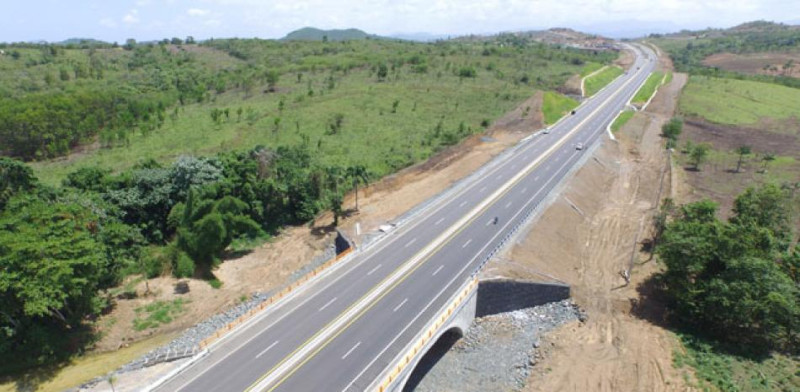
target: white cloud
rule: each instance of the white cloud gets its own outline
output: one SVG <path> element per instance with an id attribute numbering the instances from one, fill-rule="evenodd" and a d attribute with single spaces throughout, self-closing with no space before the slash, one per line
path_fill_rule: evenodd
<path id="1" fill-rule="evenodd" d="M 210 12 L 209 10 L 203 9 L 193 8 L 191 8 L 187 10 L 187 14 L 191 16 L 204 16 L 209 14 Z"/>
<path id="2" fill-rule="evenodd" d="M 135 24 L 139 23 L 140 20 L 138 16 L 138 10 L 136 9 L 132 9 L 122 18 L 122 22 L 129 25 Z"/>

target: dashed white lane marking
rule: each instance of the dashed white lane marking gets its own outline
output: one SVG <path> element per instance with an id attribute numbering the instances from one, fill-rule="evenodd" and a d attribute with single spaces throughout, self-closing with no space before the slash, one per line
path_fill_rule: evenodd
<path id="1" fill-rule="evenodd" d="M 464 248 L 470 244 L 472 240 L 473 239 L 470 239 L 466 241 L 462 246 L 462 248 Z"/>
<path id="2" fill-rule="evenodd" d="M 368 276 L 375 272 L 378 269 L 383 265 L 381 264 L 379 264 L 376 266 L 371 270 L 367 273 Z"/>
<path id="3" fill-rule="evenodd" d="M 509 201 L 505 206 L 506 209 L 510 207 L 512 203 L 512 202 Z"/>
<path id="4" fill-rule="evenodd" d="M 432 276 L 434 276 L 443 269 L 443 267 L 445 266 L 441 265 L 433 272 Z"/>
<path id="5" fill-rule="evenodd" d="M 360 346 L 361 342 L 360 340 L 358 343 L 357 343 L 340 358 L 343 359 L 343 360 L 353 352 L 356 348 Z"/>
<path id="6" fill-rule="evenodd" d="M 416 237 L 414 238 L 405 245 L 406 248 L 410 246 L 411 245 L 416 242 L 417 238 Z"/>
<path id="7" fill-rule="evenodd" d="M 324 305 L 320 308 L 319 307 L 319 311 L 321 311 L 328 307 L 330 305 L 338 299 L 338 297 L 335 297 L 329 301 Z"/>
<path id="8" fill-rule="evenodd" d="M 255 358 L 257 359 L 259 358 L 269 350 L 279 343 L 279 341 L 276 341 L 259 353 Z"/>
<path id="9" fill-rule="evenodd" d="M 468 201 L 462 201 L 464 202 L 460 203 L 459 207 L 463 207 L 467 202 Z"/>
<path id="10" fill-rule="evenodd" d="M 479 192 L 481 192 L 485 191 L 487 187 L 485 186 L 481 188 L 480 188 Z"/>
<path id="11" fill-rule="evenodd" d="M 538 176 L 534 178 L 534 182 L 538 181 L 540 177 L 541 176 Z"/>
<path id="12" fill-rule="evenodd" d="M 522 193 L 524 194 L 524 192 L 525 194 L 528 188 L 526 187 L 522 189 L 521 192 Z"/>
<path id="13" fill-rule="evenodd" d="M 395 312 L 401 308 L 408 300 L 408 298 L 405 298 L 402 302 L 393 309 L 393 312 Z"/>
<path id="14" fill-rule="evenodd" d="M 441 218 L 435 222 L 435 225 L 437 225 L 441 223 L 445 218 L 443 217 Z"/>

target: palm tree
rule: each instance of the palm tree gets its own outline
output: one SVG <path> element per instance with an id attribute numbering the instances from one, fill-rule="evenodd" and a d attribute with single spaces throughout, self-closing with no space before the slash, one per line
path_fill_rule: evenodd
<path id="1" fill-rule="evenodd" d="M 355 191 L 355 206 L 356 212 L 358 209 L 358 183 L 361 182 L 365 184 L 368 182 L 368 175 L 367 171 L 365 167 L 361 165 L 356 165 L 350 166 L 346 169 L 346 176 L 352 179 L 354 185 Z"/>

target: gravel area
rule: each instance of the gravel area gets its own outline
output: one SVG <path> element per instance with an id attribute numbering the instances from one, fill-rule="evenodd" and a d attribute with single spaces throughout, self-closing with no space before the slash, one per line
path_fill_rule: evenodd
<path id="1" fill-rule="evenodd" d="M 491 315 L 476 319 L 464 337 L 456 342 L 430 369 L 419 381 L 419 374 L 412 375 L 405 391 L 426 392 L 456 391 L 463 392 L 506 391 L 518 391 L 523 388 L 533 365 L 538 361 L 538 350 L 540 338 L 543 334 L 559 326 L 574 320 L 584 320 L 585 316 L 571 300 L 565 300 L 535 307 Z M 430 367 L 430 362 L 419 366 Z"/>

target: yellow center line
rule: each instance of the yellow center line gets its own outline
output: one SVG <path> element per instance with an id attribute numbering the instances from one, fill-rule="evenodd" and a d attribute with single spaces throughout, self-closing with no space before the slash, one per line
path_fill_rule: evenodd
<path id="1" fill-rule="evenodd" d="M 300 369 L 306 363 L 313 358 L 356 321 L 414 272 L 423 265 L 440 250 L 459 234 L 484 212 L 495 204 L 528 174 L 540 166 L 557 148 L 562 146 L 571 136 L 602 108 L 608 105 L 616 95 L 620 94 L 625 86 L 635 79 L 631 78 L 588 116 L 567 133 L 533 165 L 528 168 L 524 174 L 513 179 L 510 184 L 496 197 L 482 208 L 444 240 L 426 255 L 413 267 L 405 273 L 373 300 L 365 306 L 350 320 L 337 331 L 322 343 L 270 388 L 266 391 L 273 391 Z M 319 330 L 315 334 L 300 345 L 291 353 L 256 380 L 244 391 L 250 391 L 262 381 L 330 327 L 341 319 L 365 298 L 372 294 L 375 288 L 381 286 L 394 276 L 389 273 L 379 284 L 375 285 L 365 294 L 346 309 L 335 319 Z M 424 248 L 407 259 L 412 260 L 420 255 Z M 395 271 L 400 270 L 407 262 L 403 262 Z"/>

